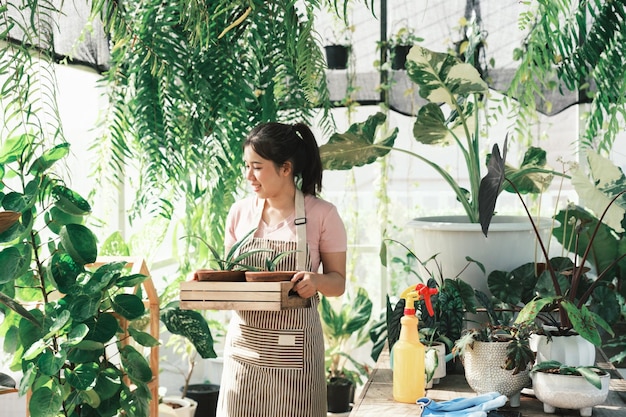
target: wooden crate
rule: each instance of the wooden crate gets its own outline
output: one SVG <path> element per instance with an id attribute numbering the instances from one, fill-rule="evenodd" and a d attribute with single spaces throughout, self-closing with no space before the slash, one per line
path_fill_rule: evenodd
<path id="1" fill-rule="evenodd" d="M 242 282 L 190 281 L 180 283 L 180 307 L 184 309 L 241 310 L 270 310 L 277 311 L 289 309 L 309 307 L 311 303 L 310 299 L 304 299 L 296 295 L 288 295 L 294 284 L 290 281 L 272 282 Z"/>

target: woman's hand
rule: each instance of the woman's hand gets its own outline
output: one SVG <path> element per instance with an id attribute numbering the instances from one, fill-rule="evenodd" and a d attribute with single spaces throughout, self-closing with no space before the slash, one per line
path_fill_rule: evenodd
<path id="1" fill-rule="evenodd" d="M 299 271 L 293 276 L 291 280 L 294 284 L 292 290 L 296 291 L 301 298 L 308 298 L 314 296 L 317 292 L 317 280 L 316 276 L 317 274 L 309 272 L 304 271 Z"/>

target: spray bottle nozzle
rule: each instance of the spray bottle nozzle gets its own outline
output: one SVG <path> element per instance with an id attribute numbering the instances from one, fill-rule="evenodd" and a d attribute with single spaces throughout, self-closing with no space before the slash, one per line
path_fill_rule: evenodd
<path id="1" fill-rule="evenodd" d="M 424 299 L 429 316 L 434 316 L 434 311 L 432 305 L 431 296 L 438 293 L 437 288 L 432 288 L 420 283 L 414 287 L 412 286 L 403 291 L 400 297 L 405 299 L 404 315 L 415 315 L 415 301 L 422 299 Z"/>
<path id="2" fill-rule="evenodd" d="M 416 290 L 424 300 L 428 312 L 430 316 L 434 316 L 434 311 L 432 305 L 431 296 L 438 293 L 438 289 L 436 288 L 429 287 L 423 284 L 417 284 Z"/>

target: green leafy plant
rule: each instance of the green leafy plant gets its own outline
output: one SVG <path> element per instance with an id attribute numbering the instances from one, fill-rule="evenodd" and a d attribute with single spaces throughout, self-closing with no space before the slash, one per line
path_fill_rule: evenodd
<path id="1" fill-rule="evenodd" d="M 439 163 L 422 154 L 393 146 L 397 132 L 376 141 L 372 139 L 365 142 L 361 136 L 350 134 L 357 128 L 352 128 L 344 134 L 335 134 L 320 148 L 325 168 L 330 169 L 349 169 L 370 163 L 394 150 L 415 157 L 436 171 L 455 194 L 470 222 L 479 223 L 479 189 L 482 176 L 480 154 L 482 146 L 482 126 L 486 121 L 485 107 L 488 96 L 488 87 L 474 66 L 446 53 L 437 53 L 415 44 L 407 58 L 407 72 L 410 78 L 419 88 L 419 94 L 429 102 L 420 108 L 413 125 L 413 134 L 416 141 L 425 145 L 456 145 L 463 156 L 469 184 L 468 188 L 464 187 L 445 168 L 444 161 Z M 506 167 L 508 177 L 514 182 L 523 193 L 540 193 L 548 187 L 554 175 L 563 175 L 546 167 L 546 152 L 539 147 L 529 147 L 519 168 Z M 377 115 L 372 118 L 384 118 L 383 114 Z M 368 125 L 374 125 L 374 120 L 368 120 Z"/>
<path id="2" fill-rule="evenodd" d="M 442 278 L 441 269 L 437 263 L 436 255 L 422 262 L 409 247 L 396 239 L 384 238 L 379 255 L 383 266 L 389 266 L 387 242 L 402 247 L 406 252 L 406 257 L 393 256 L 390 261 L 400 266 L 404 273 L 416 279 L 416 283 L 423 283 L 430 287 L 438 289 L 438 293 L 432 296 L 432 301 L 434 316 L 429 315 L 424 300 L 420 300 L 415 304 L 420 318 L 419 326 L 424 342 L 437 341 L 444 343 L 449 354 L 452 349 L 455 341 L 460 337 L 464 324 L 465 312 L 476 313 L 473 290 L 467 283 L 458 278 Z M 370 337 L 373 343 L 372 352 L 372 358 L 376 361 L 386 344 L 390 350 L 399 337 L 401 327 L 400 320 L 403 315 L 405 303 L 404 299 L 398 299 L 393 306 L 387 294 L 385 315 L 370 329 Z M 427 275 L 422 276 L 415 265 L 418 261 Z M 436 270 L 430 270 L 430 262 L 435 262 Z"/>
<path id="3" fill-rule="evenodd" d="M 339 311 L 333 308 L 330 302 L 325 296 L 321 296 L 319 308 L 326 347 L 326 358 L 327 380 L 329 381 L 333 378 L 346 378 L 354 384 L 362 383 L 362 377 L 369 374 L 368 367 L 352 356 L 353 351 L 368 342 L 368 330 L 366 326 L 370 320 L 372 308 L 372 302 L 364 288 L 358 287 L 355 294 L 344 301 Z"/>
<path id="4" fill-rule="evenodd" d="M 214 349 L 214 338 L 209 326 L 209 322 L 200 311 L 190 310 L 184 310 L 180 309 L 178 301 L 172 301 L 162 308 L 160 314 L 160 319 L 167 329 L 173 336 L 171 336 L 167 346 L 174 348 L 174 352 L 181 355 L 186 358 L 187 364 L 187 370 L 183 372 L 184 382 L 181 397 L 186 397 L 191 378 L 197 362 L 197 354 L 203 359 L 216 358 L 217 355 Z M 212 325 L 219 329 L 223 330 L 223 326 L 214 320 Z"/>
<path id="5" fill-rule="evenodd" d="M 243 263 L 246 259 L 255 254 L 269 251 L 265 249 L 254 249 L 239 253 L 238 252 L 239 248 L 251 238 L 256 230 L 256 228 L 254 228 L 232 246 L 224 256 L 221 255 L 216 247 L 212 245 L 203 238 L 199 236 L 189 236 L 199 240 L 209 249 L 212 256 L 210 262 L 217 266 L 217 270 L 223 270 L 227 271 L 234 270 L 257 270 L 257 268 L 253 266 Z"/>
<path id="6" fill-rule="evenodd" d="M 476 341 L 494 343 L 502 342 L 508 343 L 506 351 L 506 359 L 503 365 L 504 369 L 512 370 L 514 375 L 527 369 L 529 364 L 535 361 L 535 355 L 528 342 L 533 328 L 525 325 L 511 325 L 511 326 L 489 323 L 480 328 L 475 328 L 467 330 L 455 343 L 455 354 L 462 355 L 467 348 L 471 348 Z"/>
<path id="7" fill-rule="evenodd" d="M 553 374 L 566 375 L 581 376 L 598 390 L 602 388 L 601 379 L 601 375 L 606 375 L 607 372 L 595 366 L 570 366 L 561 364 L 559 361 L 550 361 L 544 361 L 537 364 L 531 369 L 531 373 L 538 372 L 555 373 Z"/>
<path id="8" fill-rule="evenodd" d="M 515 323 L 533 323 L 540 317 L 550 317 L 551 312 L 559 313 L 557 322 L 559 334 L 569 334 L 572 330 L 598 347 L 602 342 L 598 328 L 602 328 L 613 335 L 611 327 L 600 315 L 590 310 L 590 304 L 593 294 L 598 291 L 597 296 L 600 301 L 605 297 L 608 304 L 615 295 L 613 291 L 605 291 L 610 288 L 614 269 L 626 255 L 622 254 L 613 259 L 592 279 L 585 276 L 589 269 L 585 264 L 593 248 L 595 239 L 599 237 L 603 220 L 611 206 L 616 203 L 620 206 L 626 207 L 626 201 L 623 197 L 626 191 L 623 186 L 615 188 L 615 181 L 605 191 L 609 196 L 608 203 L 592 229 L 585 233 L 585 240 L 579 237 L 587 227 L 586 222 L 575 221 L 574 238 L 576 242 L 573 259 L 565 258 L 550 259 L 547 250 L 533 218 L 521 194 L 512 181 L 508 180 L 504 169 L 507 144 L 505 140 L 503 157 L 496 143 L 494 146 L 483 188 L 484 192 L 481 210 L 481 225 L 486 236 L 497 197 L 497 191 L 505 180 L 515 189 L 533 227 L 544 258 L 546 262 L 542 264 L 541 273 L 535 272 L 536 279 L 535 284 L 526 284 L 526 296 L 533 295 L 533 299 L 526 303 L 519 313 Z M 584 242 L 583 256 L 578 255 L 580 248 L 577 242 Z M 522 267 L 528 270 L 538 267 L 532 265 Z M 514 280 L 505 276 L 505 281 L 512 284 Z M 624 183 L 622 177 L 618 183 Z"/>
<path id="9" fill-rule="evenodd" d="M 69 145 L 64 143 L 48 148 L 36 137 L 26 134 L 5 139 L 0 150 L 0 204 L 9 212 L 19 213 L 19 219 L 12 221 L 0 235 L 0 307 L 5 316 L 0 328 L 6 342 L 4 348 L 14 359 L 10 366 L 12 370 L 24 372 L 18 388 L 21 395 L 31 392 L 28 408 L 31 416 L 36 417 L 89 415 L 112 416 L 122 412 L 129 416 L 148 416 L 151 392 L 147 384 L 153 379 L 153 373 L 143 354 L 133 346 L 153 347 L 159 343 L 155 338 L 130 326 L 127 333 L 123 333 L 124 323 L 143 318 L 146 312 L 140 292 L 130 292 L 148 277 L 140 274 L 129 274 L 125 262 L 113 262 L 96 268 L 89 265 L 97 261 L 97 241 L 95 235 L 84 223 L 91 210 L 90 204 L 80 195 L 68 187 L 54 169 L 69 152 Z"/>
<path id="10" fill-rule="evenodd" d="M 413 28 L 403 26 L 396 30 L 392 36 L 388 40 L 388 46 L 391 48 L 397 46 L 413 46 L 413 45 L 423 41 L 424 39 L 416 34 Z"/>

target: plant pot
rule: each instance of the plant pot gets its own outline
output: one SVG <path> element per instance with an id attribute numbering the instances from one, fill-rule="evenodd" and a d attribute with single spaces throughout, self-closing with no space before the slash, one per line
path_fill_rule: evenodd
<path id="1" fill-rule="evenodd" d="M 430 382 L 433 384 L 439 384 L 441 378 L 445 377 L 447 374 L 445 357 L 446 355 L 446 347 L 444 343 L 439 342 L 435 342 L 426 348 L 428 350 L 433 349 L 437 351 L 438 363 L 432 378 Z"/>
<path id="2" fill-rule="evenodd" d="M 159 405 L 159 417 L 194 417 L 196 412 L 197 406 L 198 405 L 196 401 L 190 398 L 184 398 L 173 396 L 165 396 Z"/>
<path id="3" fill-rule="evenodd" d="M 513 376 L 513 370 L 507 370 L 503 368 L 506 360 L 508 342 L 485 342 L 475 341 L 472 348 L 468 346 L 463 355 L 463 362 L 465 370 L 465 376 L 469 386 L 477 393 L 481 394 L 496 391 L 509 398 L 509 403 L 511 407 L 520 407 L 520 391 L 530 384 L 529 368 Z"/>
<path id="4" fill-rule="evenodd" d="M 406 60 L 408 54 L 410 50 L 413 45 L 397 45 L 393 47 L 393 58 L 391 64 L 392 70 L 405 70 Z"/>
<path id="5" fill-rule="evenodd" d="M 188 386 L 187 396 L 197 402 L 197 407 L 196 412 L 199 417 L 216 417 L 216 411 L 220 386 L 213 384 L 192 384 Z"/>
<path id="6" fill-rule="evenodd" d="M 595 364 L 596 348 L 593 344 L 577 334 L 565 335 L 552 335 L 550 341 L 546 335 L 532 334 L 530 340 L 531 349 L 537 353 L 536 359 L 536 363 L 552 360 L 572 366 L 591 366 Z"/>
<path id="7" fill-rule="evenodd" d="M 342 377 L 333 377 L 328 380 L 327 385 L 327 398 L 328 412 L 335 413 L 343 413 L 350 410 L 350 403 L 353 384 L 350 380 Z"/>
<path id="8" fill-rule="evenodd" d="M 610 375 L 607 373 L 601 376 L 601 389 L 598 389 L 589 383 L 584 377 L 576 375 L 564 375 L 545 372 L 534 372 L 532 375 L 534 395 L 544 404 L 544 413 L 555 413 L 556 408 L 572 409 L 579 410 L 581 416 L 592 416 L 592 407 L 603 403 L 608 396 Z"/>
<path id="9" fill-rule="evenodd" d="M 231 282 L 245 282 L 245 271 L 220 270 L 200 269 L 194 272 L 194 278 L 200 281 L 208 281 Z"/>
<path id="10" fill-rule="evenodd" d="M 508 271 L 526 262 L 535 261 L 535 237 L 531 223 L 526 216 L 494 216 L 489 231 L 488 238 L 484 236 L 479 223 L 469 223 L 465 215 L 456 216 L 437 216 L 416 218 L 407 225 L 413 229 L 413 250 L 419 259 L 426 260 L 438 253 L 436 260 L 441 264 L 443 277 L 453 277 L 461 273 L 460 278 L 476 289 L 490 295 L 487 284 L 487 275 L 494 270 L 503 270 Z M 551 219 L 542 218 L 539 223 L 540 233 L 549 238 Z M 467 255 L 485 266 L 485 273 L 476 265 L 467 266 Z"/>
<path id="11" fill-rule="evenodd" d="M 252 282 L 273 282 L 290 281 L 293 277 L 293 275 L 298 271 L 245 271 L 245 281 Z"/>
<path id="12" fill-rule="evenodd" d="M 325 48 L 326 57 L 327 61 L 327 65 L 329 69 L 346 69 L 348 60 L 349 51 L 349 47 L 344 45 L 326 45 Z"/>

